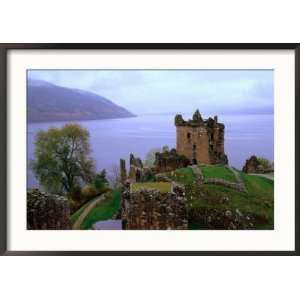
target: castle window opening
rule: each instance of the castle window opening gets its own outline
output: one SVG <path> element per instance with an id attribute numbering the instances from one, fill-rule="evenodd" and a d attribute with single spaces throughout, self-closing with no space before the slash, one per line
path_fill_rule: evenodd
<path id="1" fill-rule="evenodd" d="M 188 142 L 191 142 L 191 134 L 189 133 L 187 133 L 187 138 Z"/>
<path id="2" fill-rule="evenodd" d="M 192 164 L 197 164 L 196 153 L 196 146 L 197 145 L 193 144 L 193 153 Z"/>

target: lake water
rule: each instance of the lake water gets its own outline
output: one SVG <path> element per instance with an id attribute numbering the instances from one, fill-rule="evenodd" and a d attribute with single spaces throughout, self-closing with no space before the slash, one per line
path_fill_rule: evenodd
<path id="1" fill-rule="evenodd" d="M 114 166 L 119 166 L 119 159 L 122 158 L 126 159 L 128 165 L 129 154 L 132 153 L 136 156 L 144 159 L 149 150 L 167 145 L 171 148 L 176 146 L 176 131 L 173 115 L 149 115 L 133 118 L 86 121 L 77 121 L 80 125 L 88 129 L 90 133 L 90 139 L 92 151 L 91 155 L 95 159 L 98 170 L 105 168 L 110 173 Z M 253 154 L 273 160 L 274 152 L 273 115 L 221 115 L 218 120 L 225 124 L 225 152 L 228 156 L 229 164 L 240 169 L 244 164 L 246 159 Z M 28 161 L 34 158 L 34 141 L 36 134 L 39 130 L 46 130 L 51 127 L 62 127 L 66 122 L 53 122 L 49 123 L 34 123 L 28 124 L 27 132 L 28 140 Z M 28 167 L 28 187 L 38 187 L 38 183 Z M 191 116 L 184 116 L 185 119 Z"/>

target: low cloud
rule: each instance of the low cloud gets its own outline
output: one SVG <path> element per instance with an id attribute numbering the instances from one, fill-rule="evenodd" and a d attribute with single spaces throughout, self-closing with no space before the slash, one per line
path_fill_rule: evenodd
<path id="1" fill-rule="evenodd" d="M 273 70 L 130 70 L 38 70 L 30 70 L 28 78 L 43 80 L 62 86 L 87 90 L 101 95 L 137 114 L 177 112 L 189 113 L 198 108 L 205 113 L 215 112 L 219 114 L 224 113 L 246 112 L 253 113 L 273 113 Z"/>

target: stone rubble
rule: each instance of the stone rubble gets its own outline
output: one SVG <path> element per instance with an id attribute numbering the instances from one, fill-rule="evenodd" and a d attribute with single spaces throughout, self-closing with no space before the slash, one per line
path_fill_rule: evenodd
<path id="1" fill-rule="evenodd" d="M 69 218 L 70 218 L 70 209 L 68 200 L 64 197 L 58 195 L 50 194 L 42 192 L 37 189 L 27 190 L 27 230 L 36 230 L 34 229 L 44 230 L 71 229 Z"/>

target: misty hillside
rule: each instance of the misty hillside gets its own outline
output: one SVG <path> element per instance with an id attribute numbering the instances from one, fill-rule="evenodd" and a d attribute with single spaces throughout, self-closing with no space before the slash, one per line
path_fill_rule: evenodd
<path id="1" fill-rule="evenodd" d="M 27 101 L 27 106 L 28 122 L 61 121 L 86 120 L 135 117 L 133 114 L 124 108 L 115 104 L 111 101 L 101 96 L 94 93 L 82 90 L 62 87 L 44 81 L 36 80 L 28 80 Z"/>

